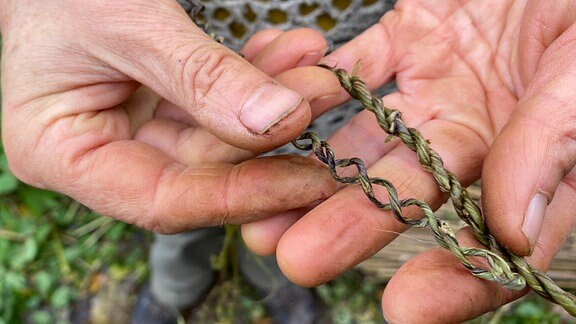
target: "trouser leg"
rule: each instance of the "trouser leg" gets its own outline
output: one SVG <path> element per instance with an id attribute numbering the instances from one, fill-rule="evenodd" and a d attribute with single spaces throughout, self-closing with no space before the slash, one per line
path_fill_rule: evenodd
<path id="1" fill-rule="evenodd" d="M 314 323 L 316 316 L 316 304 L 314 296 L 311 290 L 300 287 L 290 282 L 282 273 L 274 256 L 264 257 L 258 257 L 253 255 L 245 248 L 240 247 L 239 256 L 241 270 L 247 282 L 253 286 L 263 299 L 262 301 L 268 313 L 272 318 L 274 323 L 285 324 L 310 324 Z"/>
<path id="2" fill-rule="evenodd" d="M 165 305 L 182 309 L 194 304 L 209 290 L 213 283 L 214 273 L 210 261 L 211 256 L 216 255 L 221 251 L 223 242 L 224 232 L 223 228 L 206 228 L 175 235 L 165 235 L 155 234 L 155 240 L 152 246 L 150 259 L 151 267 L 151 289 L 154 296 Z M 272 298 L 276 291 L 285 286 L 291 284 L 278 267 L 275 256 L 269 256 L 263 257 L 252 254 L 239 238 L 238 243 L 238 259 L 240 270 L 246 281 L 256 289 L 259 293 Z"/>
<path id="3" fill-rule="evenodd" d="M 267 256 L 263 257 L 252 254 L 242 242 L 239 242 L 239 246 L 238 253 L 240 269 L 242 274 L 248 283 L 254 287 L 261 293 L 268 295 L 273 293 L 280 288 L 285 286 L 290 283 L 288 279 L 282 273 L 277 263 L 275 256 Z"/>
<path id="4" fill-rule="evenodd" d="M 186 308 L 196 303 L 210 288 L 213 283 L 213 270 L 210 263 L 210 257 L 219 253 L 222 248 L 224 232 L 222 228 L 205 228 L 175 235 L 155 235 L 155 240 L 152 246 L 150 258 L 151 268 L 151 287 L 152 293 L 162 304 L 180 309 Z"/>

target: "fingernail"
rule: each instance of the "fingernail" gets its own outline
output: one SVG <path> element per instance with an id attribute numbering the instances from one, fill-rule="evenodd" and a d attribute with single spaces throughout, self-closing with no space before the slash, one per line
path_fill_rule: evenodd
<path id="1" fill-rule="evenodd" d="M 296 109 L 302 100 L 302 97 L 298 93 L 271 82 L 266 82 L 255 88 L 253 92 L 243 104 L 240 113 L 240 120 L 244 126 L 255 133 L 262 134 L 290 113 Z"/>
<path id="2" fill-rule="evenodd" d="M 531 255 L 535 246 L 540 233 L 546 210 L 547 204 L 547 197 L 541 193 L 537 193 L 530 202 L 524 218 L 522 230 L 529 242 L 530 246 L 530 253 Z"/>
<path id="3" fill-rule="evenodd" d="M 311 100 L 310 103 L 311 104 L 315 104 L 319 102 L 333 100 L 341 96 L 341 93 L 339 92 L 337 93 L 327 94 Z"/>
<path id="4" fill-rule="evenodd" d="M 327 49 L 324 49 L 326 50 L 316 52 L 312 52 L 305 54 L 297 64 L 297 67 L 307 66 L 311 66 L 316 65 L 319 61 L 325 54 Z"/>
<path id="5" fill-rule="evenodd" d="M 325 65 L 334 68 L 339 65 L 339 60 L 336 59 L 332 57 L 325 57 L 321 59 L 318 64 L 321 65 Z"/>

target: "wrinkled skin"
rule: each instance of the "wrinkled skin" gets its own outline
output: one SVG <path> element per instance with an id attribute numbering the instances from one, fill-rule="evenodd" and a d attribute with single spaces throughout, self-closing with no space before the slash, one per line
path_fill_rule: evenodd
<path id="1" fill-rule="evenodd" d="M 277 41 L 288 44 L 282 54 L 267 56 L 277 64 L 264 71 L 276 77 L 276 81 L 249 63 L 238 55 L 212 40 L 196 27 L 178 4 L 173 0 L 101 1 L 59 1 L 6 0 L 0 3 L 0 23 L 3 39 L 2 74 L 2 138 L 11 169 L 22 180 L 35 186 L 63 192 L 99 212 L 150 230 L 165 233 L 174 233 L 198 227 L 253 221 L 285 210 L 316 204 L 334 192 L 335 184 L 318 161 L 300 157 L 280 157 L 249 160 L 262 152 L 281 145 L 296 137 L 308 124 L 312 115 L 309 101 L 339 93 L 338 83 L 329 77 L 321 78 L 312 86 L 293 81 L 316 71 L 304 66 L 316 64 L 326 51 L 327 45 L 321 34 L 295 30 L 278 37 Z M 263 116 L 281 102 L 292 110 L 260 127 L 242 113 L 250 94 L 264 84 L 276 96 L 257 107 Z M 293 90 L 280 86 L 279 81 L 293 86 Z M 295 66 L 303 66 L 300 70 L 286 71 Z"/>
<path id="2" fill-rule="evenodd" d="M 408 126 L 418 128 L 443 158 L 446 166 L 466 185 L 481 177 L 483 186 L 483 209 L 491 232 L 507 248 L 520 255 L 531 255 L 528 262 L 541 269 L 546 269 L 574 224 L 576 201 L 574 182 L 576 113 L 575 87 L 576 63 L 572 58 L 576 50 L 576 3 L 569 1 L 454 1 L 404 0 L 397 3 L 395 10 L 386 14 L 379 23 L 326 58 L 325 63 L 351 71 L 359 60 L 361 67 L 358 73 L 373 89 L 395 77 L 399 91 L 383 98 L 385 105 L 400 110 Z M 262 254 L 276 253 L 282 270 L 296 283 L 311 286 L 330 280 L 379 251 L 406 229 L 389 214 L 378 210 L 364 197 L 360 187 L 342 187 L 340 191 L 312 210 L 296 210 L 242 227 L 244 238 L 253 250 Z M 492 283 L 479 280 L 470 275 L 450 253 L 439 249 L 425 252 L 403 265 L 388 285 L 382 300 L 384 315 L 391 323 L 451 323 L 473 318 L 521 296 L 528 291 L 512 292 Z M 329 139 L 338 157 L 361 157 L 368 163 L 370 176 L 387 178 L 398 187 L 400 198 L 415 197 L 437 207 L 447 198 L 437 188 L 431 175 L 421 169 L 415 155 L 397 141 L 384 143 L 385 135 L 368 111 L 361 113 Z M 535 233 L 533 252 L 522 228 L 528 205 L 537 192 L 545 195 L 549 203 L 539 233 Z M 468 228 L 459 233 L 461 244 L 479 246 Z M 256 36 L 248 45 L 264 46 L 267 41 Z M 387 196 L 381 188 L 378 192 L 381 200 Z M 413 210 L 407 210 L 407 215 L 417 217 Z"/>

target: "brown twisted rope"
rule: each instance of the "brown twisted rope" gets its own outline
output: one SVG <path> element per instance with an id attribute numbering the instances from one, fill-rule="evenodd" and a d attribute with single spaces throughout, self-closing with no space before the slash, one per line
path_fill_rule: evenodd
<path id="1" fill-rule="evenodd" d="M 448 193 L 458 216 L 472 228 L 476 237 L 487 249 L 462 247 L 458 244 L 454 232 L 447 223 L 435 216 L 429 205 L 422 201 L 413 198 L 400 200 L 394 186 L 387 180 L 380 178 L 370 178 L 363 162 L 359 158 L 343 159 L 335 159 L 334 153 L 328 144 L 309 131 L 292 142 L 296 147 L 305 150 L 312 150 L 319 159 L 327 165 L 333 177 L 341 183 L 360 185 L 368 198 L 380 209 L 391 210 L 396 219 L 405 224 L 417 227 L 429 227 L 440 246 L 451 251 L 472 274 L 480 278 L 495 281 L 508 288 L 518 290 L 523 289 L 526 283 L 540 295 L 560 305 L 572 315 L 576 317 L 576 297 L 560 288 L 544 273 L 528 264 L 524 258 L 514 255 L 501 246 L 489 232 L 480 209 L 453 174 L 445 168 L 442 159 L 429 145 L 418 130 L 406 126 L 399 111 L 385 107 L 381 99 L 372 95 L 365 82 L 341 69 L 337 69 L 324 65 L 319 66 L 332 71 L 339 80 L 342 87 L 366 109 L 374 114 L 380 127 L 390 136 L 398 137 L 406 146 L 416 153 L 422 167 L 433 175 L 441 191 Z M 422 210 L 425 216 L 420 220 L 405 218 L 401 209 L 408 206 L 416 206 Z M 385 186 L 390 203 L 383 203 L 374 196 L 373 185 Z M 354 166 L 358 169 L 358 175 L 351 177 L 339 177 L 336 168 Z M 487 269 L 475 266 L 468 257 L 484 257 L 488 265 Z M 307 140 L 310 144 L 302 144 Z"/>

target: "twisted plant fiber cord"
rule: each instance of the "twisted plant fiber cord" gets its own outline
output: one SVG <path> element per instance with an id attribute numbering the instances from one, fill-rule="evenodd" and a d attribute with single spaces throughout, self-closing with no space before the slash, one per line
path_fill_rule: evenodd
<path id="1" fill-rule="evenodd" d="M 549 276 L 528 264 L 524 258 L 514 255 L 499 245 L 486 226 L 481 211 L 453 174 L 445 168 L 442 160 L 438 153 L 431 149 L 428 143 L 416 129 L 406 127 L 398 110 L 392 110 L 384 106 L 381 99 L 372 95 L 365 82 L 343 70 L 324 65 L 318 65 L 333 72 L 344 89 L 366 109 L 374 114 L 380 127 L 389 135 L 387 140 L 396 136 L 409 148 L 417 154 L 420 163 L 425 170 L 432 173 L 441 191 L 448 193 L 458 216 L 472 228 L 477 239 L 489 249 L 483 249 L 460 246 L 453 230 L 446 222 L 436 217 L 428 204 L 414 198 L 399 200 L 396 188 L 386 179 L 369 177 L 364 163 L 360 158 L 342 159 L 335 159 L 335 155 L 329 145 L 312 132 L 306 132 L 292 142 L 294 146 L 302 150 L 312 150 L 319 160 L 327 165 L 331 174 L 336 181 L 346 184 L 359 184 L 370 201 L 377 207 L 384 210 L 391 210 L 395 218 L 402 223 L 419 228 L 429 227 L 440 246 L 451 251 L 468 270 L 476 277 L 497 282 L 510 289 L 519 290 L 524 288 L 526 283 L 540 295 L 560 305 L 572 316 L 576 316 L 576 297 L 557 286 Z M 222 42 L 222 38 L 210 30 L 210 24 L 197 18 L 203 7 L 198 0 L 189 0 L 193 7 L 189 15 L 197 25 L 216 41 Z M 419 220 L 403 217 L 402 207 L 415 206 L 422 210 L 425 217 Z M 390 203 L 383 203 L 375 197 L 373 185 L 386 187 Z M 335 168 L 355 166 L 359 173 L 352 177 L 340 177 Z M 477 267 L 467 258 L 482 257 L 487 261 L 488 269 Z M 507 260 L 515 266 L 516 274 L 511 268 Z M 307 144 L 301 141 L 312 142 Z"/>
<path id="2" fill-rule="evenodd" d="M 345 159 L 335 159 L 334 153 L 328 144 L 312 132 L 305 133 L 292 142 L 299 149 L 313 151 L 319 160 L 327 165 L 333 177 L 339 182 L 347 184 L 359 184 L 371 202 L 380 209 L 391 210 L 395 218 L 405 224 L 416 227 L 430 227 L 436 240 L 440 246 L 451 251 L 472 274 L 480 278 L 495 281 L 510 289 L 519 290 L 524 288 L 526 283 L 540 295 L 560 305 L 572 315 L 576 317 L 576 297 L 557 286 L 549 276 L 528 264 L 524 258 L 514 255 L 501 246 L 489 232 L 479 208 L 453 174 L 445 168 L 441 157 L 429 145 L 418 130 L 406 127 L 399 111 L 385 107 L 381 99 L 372 95 L 365 82 L 343 70 L 324 65 L 319 66 L 332 71 L 339 80 L 342 87 L 366 109 L 374 114 L 381 128 L 391 137 L 397 137 L 409 148 L 417 154 L 420 163 L 425 170 L 432 173 L 441 191 L 448 193 L 458 216 L 472 228 L 476 238 L 489 249 L 482 249 L 460 246 L 451 227 L 444 221 L 436 218 L 429 205 L 422 201 L 410 198 L 399 200 L 395 187 L 386 179 L 369 177 L 363 161 L 357 158 Z M 419 220 L 404 218 L 402 208 L 414 205 L 422 210 L 425 217 Z M 373 185 L 385 186 L 390 203 L 383 203 L 375 197 Z M 337 174 L 336 167 L 356 166 L 358 174 L 352 177 L 342 177 Z M 467 259 L 470 257 L 484 257 L 488 264 L 488 269 L 476 267 Z M 513 264 L 517 273 L 513 271 L 506 260 Z M 302 141 L 310 141 L 304 145 Z"/>

